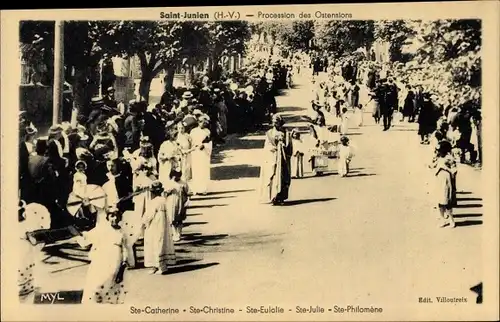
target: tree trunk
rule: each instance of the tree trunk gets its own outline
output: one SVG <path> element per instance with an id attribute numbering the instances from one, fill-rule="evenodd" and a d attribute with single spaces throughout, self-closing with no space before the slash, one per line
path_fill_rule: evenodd
<path id="1" fill-rule="evenodd" d="M 214 58 L 213 57 L 209 57 L 208 60 L 208 72 L 209 76 L 213 71 L 215 66 Z"/>
<path id="2" fill-rule="evenodd" d="M 194 76 L 194 66 L 191 64 L 189 64 L 186 69 L 185 84 L 188 88 L 193 84 Z"/>
<path id="3" fill-rule="evenodd" d="M 166 70 L 166 74 L 164 78 L 164 90 L 169 92 L 173 89 L 173 85 L 175 73 L 175 66 L 171 65 Z"/>
<path id="4" fill-rule="evenodd" d="M 87 84 L 86 80 L 87 76 L 87 68 L 75 67 L 75 72 L 73 80 L 73 106 L 71 116 L 71 121 L 72 125 L 76 125 L 77 116 L 81 114 L 88 115 L 89 111 L 88 108 L 87 99 L 88 97 L 86 92 Z"/>
<path id="5" fill-rule="evenodd" d="M 150 75 L 143 73 L 140 82 L 139 87 L 139 91 L 140 99 L 145 100 L 143 101 L 149 102 L 149 94 L 152 81 L 152 77 Z"/>

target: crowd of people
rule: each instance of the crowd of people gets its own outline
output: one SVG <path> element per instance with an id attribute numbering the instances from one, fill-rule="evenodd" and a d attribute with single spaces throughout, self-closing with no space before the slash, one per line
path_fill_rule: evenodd
<path id="1" fill-rule="evenodd" d="M 140 239 L 144 239 L 144 265 L 155 274 L 164 274 L 170 266 L 175 264 L 175 242 L 182 239 L 182 228 L 190 198 L 197 195 L 206 195 L 210 188 L 210 162 L 214 146 L 223 144 L 228 133 L 241 133 L 260 128 L 271 121 L 271 115 L 276 113 L 275 95 L 283 88 L 290 86 L 289 67 L 278 61 L 272 62 L 260 60 L 250 63 L 242 72 L 229 74 L 220 79 L 211 80 L 207 74 L 194 81 L 190 88 L 176 88 L 165 91 L 158 104 L 148 105 L 144 100 L 132 100 L 125 104 L 116 101 L 113 87 L 108 88 L 104 97 L 94 97 L 90 103 L 90 114 L 78 116 L 77 125 L 66 122 L 53 125 L 46 136 L 41 136 L 25 112 L 20 112 L 19 179 L 20 210 L 19 221 L 23 222 L 30 213 L 25 206 L 35 204 L 45 207 L 50 217 L 50 230 L 74 227 L 78 233 L 74 236 L 84 248 L 91 245 L 90 256 L 91 261 L 84 298 L 86 302 L 115 303 L 123 301 L 124 289 L 119 292 L 125 267 L 136 267 L 134 244 Z M 115 296 L 104 296 L 112 291 Z"/>
<path id="2" fill-rule="evenodd" d="M 308 169 L 319 176 L 327 166 L 328 158 L 334 155 L 337 160 L 339 177 L 347 177 L 355 149 L 350 141 L 348 130 L 350 125 L 363 126 L 363 112 L 370 108 L 377 124 L 382 120 L 384 132 L 389 130 L 396 115 L 411 122 L 418 122 L 422 145 L 433 144 L 432 165 L 440 187 L 438 206 L 442 226 L 454 226 L 452 208 L 456 201 L 457 162 L 481 162 L 481 151 L 471 141 L 474 137 L 473 129 L 480 128 L 480 115 L 468 106 L 435 106 L 431 93 L 424 92 L 422 87 L 399 83 L 396 75 L 372 62 L 355 57 L 338 60 L 317 55 L 309 59 L 303 54 L 283 59 L 261 58 L 252 60 L 239 72 L 216 76 L 207 74 L 194 81 L 191 87 L 166 90 L 158 104 L 149 105 L 144 100 L 131 100 L 126 104 L 116 101 L 113 87 L 108 88 L 105 96 L 91 99 L 89 115 L 79 115 L 76 125 L 65 122 L 51 126 L 47 135 L 41 137 L 25 112 L 20 112 L 19 179 L 20 210 L 19 222 L 25 221 L 30 212 L 26 211 L 28 204 L 42 205 L 50 215 L 50 229 L 76 227 L 79 242 L 83 247 L 91 246 L 91 264 L 84 293 L 84 301 L 104 303 L 121 303 L 126 292 L 124 288 L 125 269 L 136 266 L 134 246 L 139 239 L 144 239 L 144 264 L 154 274 L 163 274 L 176 263 L 175 242 L 182 239 L 182 229 L 191 196 L 208 194 L 210 187 L 210 162 L 214 146 L 224 143 L 229 133 L 243 133 L 262 128 L 265 123 L 272 123 L 265 135 L 264 158 L 260 173 L 260 196 L 262 202 L 281 205 L 287 200 L 292 178 L 301 178 Z M 283 118 L 277 113 L 276 96 L 280 90 L 293 86 L 293 74 L 302 75 L 310 68 L 312 72 L 311 106 L 307 118 L 310 124 L 306 135 L 297 130 L 285 131 Z M 105 198 L 105 203 L 97 205 L 95 200 Z"/>
<path id="3" fill-rule="evenodd" d="M 329 155 L 334 152 L 338 165 L 338 173 L 342 178 L 349 174 L 349 164 L 353 157 L 353 148 L 348 136 L 348 128 L 353 123 L 359 127 L 363 125 L 363 111 L 369 109 L 377 125 L 382 118 L 383 131 L 388 131 L 393 125 L 393 121 L 396 117 L 398 122 L 418 123 L 418 133 L 421 145 L 430 145 L 432 154 L 430 168 L 435 169 L 436 191 L 432 194 L 438 198 L 436 207 L 439 211 L 439 227 L 455 227 L 452 210 L 456 203 L 458 163 L 481 164 L 481 112 L 469 104 L 439 105 L 436 96 L 424 90 L 422 85 L 403 84 L 398 78 L 398 74 L 391 72 L 390 68 L 369 61 L 352 58 L 337 60 L 317 55 L 310 58 L 308 66 L 312 73 L 311 81 L 312 85 L 311 108 L 307 119 L 311 124 L 309 132 L 304 136 L 296 131 L 289 133 L 283 129 L 283 120 L 277 115 L 273 120 L 273 127 L 266 135 L 266 143 L 264 149 L 269 152 L 261 171 L 261 199 L 265 202 L 271 202 L 276 205 L 282 204 L 288 197 L 288 190 L 293 177 L 302 178 L 307 167 L 316 175 L 321 174 Z M 304 70 L 305 60 L 301 55 L 293 58 L 297 72 Z"/>

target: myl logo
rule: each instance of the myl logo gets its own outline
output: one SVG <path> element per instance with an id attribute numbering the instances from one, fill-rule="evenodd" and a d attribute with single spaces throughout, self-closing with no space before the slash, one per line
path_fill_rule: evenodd
<path id="1" fill-rule="evenodd" d="M 83 291 L 58 291 L 60 292 L 55 292 L 35 293 L 34 304 L 80 304 L 82 299 Z"/>

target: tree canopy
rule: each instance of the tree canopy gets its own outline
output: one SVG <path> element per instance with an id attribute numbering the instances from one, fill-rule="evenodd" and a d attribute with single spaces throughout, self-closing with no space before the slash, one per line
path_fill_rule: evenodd
<path id="1" fill-rule="evenodd" d="M 330 52 L 335 58 L 339 58 L 344 55 L 352 53 L 361 47 L 363 48 L 370 47 L 373 43 L 375 39 L 374 30 L 374 21 L 366 20 L 368 21 L 345 21 L 332 20 L 328 21 L 322 21 L 318 22 L 315 31 L 315 37 L 319 50 Z"/>

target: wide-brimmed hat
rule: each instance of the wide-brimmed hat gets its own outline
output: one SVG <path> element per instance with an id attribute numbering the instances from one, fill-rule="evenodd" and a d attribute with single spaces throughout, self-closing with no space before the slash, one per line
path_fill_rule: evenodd
<path id="1" fill-rule="evenodd" d="M 31 124 L 25 128 L 26 134 L 29 135 L 33 135 L 37 133 L 38 131 L 38 129 L 32 124 Z"/>
<path id="2" fill-rule="evenodd" d="M 104 102 L 102 98 L 103 97 L 95 97 L 91 98 L 91 107 L 100 107 L 104 106 Z"/>
<path id="3" fill-rule="evenodd" d="M 189 99 L 193 97 L 193 95 L 191 91 L 186 91 L 182 94 L 182 98 L 185 99 Z"/>
<path id="4" fill-rule="evenodd" d="M 86 162 L 82 160 L 78 160 L 75 164 L 75 168 L 79 168 L 77 167 L 81 165 L 85 168 L 83 169 L 87 169 L 87 164 Z"/>
<path id="5" fill-rule="evenodd" d="M 51 135 L 61 134 L 63 130 L 63 128 L 58 124 L 56 125 L 54 125 L 49 128 L 48 134 Z"/>
<path id="6" fill-rule="evenodd" d="M 117 91 L 113 88 L 115 87 L 108 87 L 107 90 L 108 93 L 113 92 Z"/>
<path id="7" fill-rule="evenodd" d="M 159 181 L 155 181 L 151 184 L 150 189 L 150 191 L 156 193 L 162 193 L 164 190 L 164 188 L 161 182 Z"/>
<path id="8" fill-rule="evenodd" d="M 192 113 L 192 114 L 196 116 L 200 116 L 204 114 L 203 113 L 200 109 L 194 109 Z"/>

